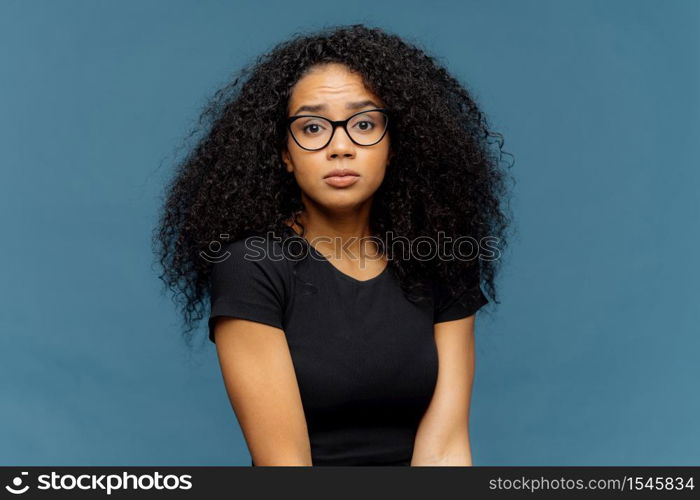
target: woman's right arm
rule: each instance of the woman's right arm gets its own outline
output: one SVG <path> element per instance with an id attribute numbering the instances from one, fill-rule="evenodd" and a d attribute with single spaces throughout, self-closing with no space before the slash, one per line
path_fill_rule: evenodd
<path id="1" fill-rule="evenodd" d="M 266 324 L 233 317 L 219 317 L 215 325 L 215 343 L 225 385 L 231 404 L 242 430 L 255 466 L 312 466 L 312 461 L 307 427 L 294 367 L 284 332 L 280 329 Z"/>

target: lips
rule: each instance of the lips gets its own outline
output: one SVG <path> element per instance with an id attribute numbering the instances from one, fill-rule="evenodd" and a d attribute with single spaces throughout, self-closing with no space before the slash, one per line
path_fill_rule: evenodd
<path id="1" fill-rule="evenodd" d="M 340 177 L 340 178 L 348 176 L 359 176 L 359 173 L 351 169 L 344 168 L 346 169 L 335 169 L 330 172 L 324 176 L 324 179 L 331 177 Z"/>
<path id="2" fill-rule="evenodd" d="M 359 181 L 360 177 L 359 175 L 346 174 L 344 175 L 333 175 L 327 176 L 323 179 L 326 184 L 335 188 L 346 188 L 351 186 L 355 184 Z"/>

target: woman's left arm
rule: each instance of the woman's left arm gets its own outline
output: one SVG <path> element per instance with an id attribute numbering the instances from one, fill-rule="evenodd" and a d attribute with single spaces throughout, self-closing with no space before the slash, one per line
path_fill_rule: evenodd
<path id="1" fill-rule="evenodd" d="M 438 353 L 439 365 L 437 382 L 431 402 L 419 425 L 414 444 L 411 466 L 472 466 L 472 461 L 469 437 L 469 412 L 475 363 L 474 348 L 474 332 L 475 314 L 469 317 L 434 324 L 434 334 Z"/>

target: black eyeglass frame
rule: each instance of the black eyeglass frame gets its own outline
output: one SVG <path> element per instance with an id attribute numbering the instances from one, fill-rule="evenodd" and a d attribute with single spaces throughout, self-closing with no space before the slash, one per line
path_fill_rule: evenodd
<path id="1" fill-rule="evenodd" d="M 344 120 L 334 121 L 322 116 L 316 115 L 298 115 L 287 118 L 287 128 L 295 143 L 301 148 L 308 151 L 318 151 L 323 149 L 328 146 L 332 140 L 338 126 L 342 126 L 346 133 L 353 143 L 359 146 L 372 146 L 377 144 L 382 140 L 389 128 L 389 114 L 387 108 L 372 108 L 374 109 L 363 110 L 352 115 Z M 332 131 L 327 143 L 322 146 L 322 147 L 310 149 L 302 146 L 294 135 L 291 126 L 294 121 L 301 118 L 319 118 L 331 123 Z M 383 113 L 385 117 L 385 128 L 380 138 L 372 144 L 361 144 L 356 141 L 349 132 L 346 125 L 356 116 L 365 113 L 372 112 L 374 111 L 379 111 Z"/>

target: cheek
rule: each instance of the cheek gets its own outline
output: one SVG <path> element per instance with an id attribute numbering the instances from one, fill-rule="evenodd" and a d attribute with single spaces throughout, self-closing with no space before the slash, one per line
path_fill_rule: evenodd
<path id="1" fill-rule="evenodd" d="M 386 173 L 388 157 L 387 153 L 380 153 L 375 156 L 368 162 L 372 167 L 368 173 L 368 177 L 371 177 L 373 181 L 380 184 L 382 181 Z"/>
<path id="2" fill-rule="evenodd" d="M 302 190 L 306 192 L 311 192 L 319 189 L 321 182 L 321 177 L 320 172 L 323 170 L 319 166 L 310 161 L 303 161 L 306 160 L 297 158 L 295 162 L 294 172 L 289 175 L 293 175 L 297 183 Z"/>
<path id="3" fill-rule="evenodd" d="M 386 172 L 386 167 L 382 164 L 375 168 L 371 170 L 371 174 L 366 175 L 371 182 L 373 186 L 379 185 L 382 182 Z"/>

